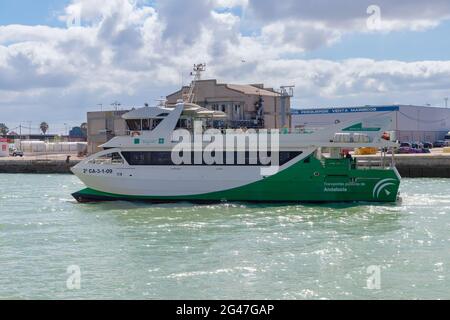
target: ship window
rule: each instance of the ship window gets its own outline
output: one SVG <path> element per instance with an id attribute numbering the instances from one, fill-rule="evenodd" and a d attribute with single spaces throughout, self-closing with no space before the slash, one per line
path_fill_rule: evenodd
<path id="1" fill-rule="evenodd" d="M 126 122 L 128 127 L 130 131 L 141 131 L 141 120 L 139 119 L 134 119 L 130 120 L 127 120 Z"/>
<path id="2" fill-rule="evenodd" d="M 106 154 L 108 155 L 103 155 L 89 161 L 88 163 L 98 165 L 115 165 L 124 164 L 124 161 L 120 154 L 116 152 L 117 153 Z"/>
<path id="3" fill-rule="evenodd" d="M 168 113 L 163 113 L 161 114 L 160 114 L 156 117 L 166 117 L 170 114 Z"/>
<path id="4" fill-rule="evenodd" d="M 172 166 L 176 165 L 172 161 L 172 152 L 121 152 L 128 164 L 138 166 Z M 269 166 L 266 161 L 262 161 L 258 154 L 248 152 L 232 152 L 230 153 L 224 152 L 222 159 L 223 159 L 223 164 L 219 163 L 213 165 L 240 166 Z M 283 165 L 300 155 L 301 151 L 284 151 L 279 153 L 279 165 Z M 195 163 L 195 159 L 196 159 L 194 152 L 191 152 L 191 159 L 190 163 L 182 164 L 187 166 L 192 165 L 207 165 L 204 160 L 201 154 L 197 159 L 203 159 L 203 163 Z M 216 158 L 214 153 L 212 156 Z"/>
<path id="5" fill-rule="evenodd" d="M 173 165 L 172 160 L 172 153 L 170 152 L 153 152 L 151 155 L 151 161 L 152 165 Z"/>
<path id="6" fill-rule="evenodd" d="M 148 119 L 143 119 L 142 122 L 142 130 L 145 131 L 149 131 L 150 129 L 150 120 Z"/>
<path id="7" fill-rule="evenodd" d="M 148 165 L 173 165 L 171 158 L 171 152 L 122 152 L 123 155 L 128 163 L 128 164 L 133 165 L 139 166 Z"/>
<path id="8" fill-rule="evenodd" d="M 279 159 L 280 165 L 284 165 L 285 164 L 292 160 L 301 154 L 303 153 L 299 151 L 289 151 L 287 152 L 279 152 Z"/>
<path id="9" fill-rule="evenodd" d="M 156 128 L 162 121 L 162 119 L 153 119 L 152 122 L 152 126 L 151 128 L 152 130 Z"/>
<path id="10" fill-rule="evenodd" d="M 176 126 L 177 130 L 179 128 L 188 128 L 188 120 L 186 119 L 180 119 L 177 124 L 177 128 Z"/>

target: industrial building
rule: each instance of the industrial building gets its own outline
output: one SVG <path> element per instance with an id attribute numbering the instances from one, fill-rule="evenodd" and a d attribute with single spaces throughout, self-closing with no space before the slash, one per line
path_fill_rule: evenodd
<path id="1" fill-rule="evenodd" d="M 450 108 L 431 107 L 404 105 L 391 105 L 389 106 L 371 106 L 340 108 L 322 109 L 311 109 L 291 110 L 292 116 L 292 126 L 295 128 L 307 129 L 320 128 L 340 122 L 350 121 L 367 117 L 378 113 L 395 112 L 395 128 L 397 139 L 402 142 L 421 141 L 427 141 L 432 142 L 443 139 L 450 129 Z"/>
<path id="2" fill-rule="evenodd" d="M 88 112 L 87 116 L 88 132 L 88 154 L 93 154 L 102 150 L 98 147 L 111 139 L 116 136 L 125 135 L 127 131 L 126 123 L 122 116 L 122 115 L 130 111 L 128 110 L 122 110 L 120 111 L 110 111 Z"/>
<path id="3" fill-rule="evenodd" d="M 223 84 L 219 83 L 214 79 L 209 80 L 201 80 L 195 81 L 195 87 L 192 102 L 202 107 L 212 110 L 225 112 L 228 116 L 226 123 L 226 127 L 237 128 L 243 127 L 250 128 L 277 128 L 290 127 L 290 99 L 292 95 L 292 87 L 283 88 L 278 92 L 271 88 L 265 88 L 263 84 L 250 84 L 246 85 L 232 84 Z M 191 90 L 191 86 L 185 86 L 180 90 L 167 96 L 167 104 L 174 104 L 180 99 L 184 100 Z"/>

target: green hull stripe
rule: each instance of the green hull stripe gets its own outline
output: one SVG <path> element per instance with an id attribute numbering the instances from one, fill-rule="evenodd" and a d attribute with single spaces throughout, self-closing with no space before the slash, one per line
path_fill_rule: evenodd
<path id="1" fill-rule="evenodd" d="M 352 165 L 349 159 L 335 160 L 327 160 L 323 162 L 311 157 L 307 163 L 301 161 L 280 172 L 275 175 L 241 187 L 205 194 L 178 196 L 141 196 L 110 194 L 87 188 L 73 195 L 78 201 L 101 200 L 138 200 L 161 201 L 239 201 L 262 202 L 329 202 L 352 201 L 387 202 L 396 202 L 400 182 L 394 170 L 370 169 L 352 169 Z"/>

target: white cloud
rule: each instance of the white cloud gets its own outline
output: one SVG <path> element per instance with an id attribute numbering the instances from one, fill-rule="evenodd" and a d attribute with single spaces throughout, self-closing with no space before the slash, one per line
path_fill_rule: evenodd
<path id="1" fill-rule="evenodd" d="M 247 17 L 256 21 L 267 28 L 275 28 L 287 30 L 294 32 L 319 35 L 311 47 L 309 41 L 305 42 L 305 50 L 315 49 L 316 47 L 332 43 L 344 35 L 350 33 L 365 33 L 403 31 L 421 31 L 437 27 L 443 21 L 450 19 L 450 0 L 432 0 L 428 1 L 418 0 L 375 0 L 317 0 L 313 1 L 305 0 L 286 0 L 275 3 L 270 0 L 249 0 L 246 9 Z M 291 43 L 295 43 L 297 39 L 292 37 Z"/>
<path id="2" fill-rule="evenodd" d="M 337 42 L 345 32 L 356 32 L 351 28 L 359 22 L 359 14 L 365 19 L 365 7 L 360 5 L 350 6 L 350 13 L 327 1 L 332 10 L 319 11 L 303 2 L 284 1 L 275 7 L 262 0 L 258 9 L 254 0 L 203 0 L 192 2 L 165 0 L 152 7 L 136 1 L 118 0 L 107 1 L 73 0 L 60 19 L 72 18 L 74 12 L 81 12 L 82 22 L 81 27 L 65 28 L 14 25 L 0 26 L 0 108 L 7 111 L 10 117 L 16 117 L 13 108 L 36 114 L 51 112 L 55 118 L 65 116 L 83 118 L 86 108 L 119 100 L 125 104 L 142 104 L 169 93 L 180 86 L 183 73 L 186 84 L 188 70 L 193 63 L 208 62 L 207 76 L 230 82 L 245 83 L 264 82 L 272 87 L 291 83 L 297 86 L 294 106 L 362 104 L 402 102 L 407 103 L 425 103 L 431 101 L 440 101 L 450 84 L 450 61 L 424 61 L 412 62 L 353 59 L 341 61 L 315 60 L 303 60 L 298 58 L 304 52 Z M 434 25 L 446 17 L 447 7 L 444 2 L 435 1 L 428 11 L 415 2 L 417 8 L 423 11 L 414 18 L 415 28 L 424 28 Z M 261 21 L 258 34 L 244 35 L 241 31 L 243 18 L 228 10 L 221 11 L 216 8 L 231 8 L 242 6 Z M 411 9 L 404 11 L 392 5 L 386 15 L 390 20 L 390 30 L 405 28 Z"/>
<path id="3" fill-rule="evenodd" d="M 216 7 L 217 6 L 221 8 L 226 8 L 243 7 L 245 8 L 248 4 L 249 0 L 215 0 Z"/>
<path id="4" fill-rule="evenodd" d="M 414 26 L 416 21 L 423 25 L 427 20 L 430 24 L 446 19 L 450 19 L 450 2 L 447 0 L 431 0 L 427 1 L 419 0 L 399 0 L 395 1 L 387 0 L 360 0 L 356 1 L 352 0 L 317 0 L 313 1 L 305 0 L 287 0 L 280 2 L 275 5 L 273 1 L 269 0 L 249 0 L 247 8 L 249 14 L 252 14 L 254 18 L 262 20 L 266 22 L 275 21 L 281 21 L 287 19 L 295 19 L 299 21 L 310 22 L 321 22 L 336 29 L 348 30 L 353 29 L 359 31 L 366 26 L 366 21 L 368 17 L 373 11 L 367 12 L 369 7 L 374 6 L 380 8 L 381 20 L 382 23 L 399 22 L 409 22 L 404 24 L 397 24 L 401 28 L 408 28 L 408 24 Z"/>

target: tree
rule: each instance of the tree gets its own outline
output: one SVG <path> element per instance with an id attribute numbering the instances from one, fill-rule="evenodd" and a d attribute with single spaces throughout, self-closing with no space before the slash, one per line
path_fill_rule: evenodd
<path id="1" fill-rule="evenodd" d="M 49 128 L 49 126 L 46 122 L 42 122 L 40 125 L 40 129 L 44 135 L 45 135 Z"/>
<path id="2" fill-rule="evenodd" d="M 4 123 L 0 123 L 0 134 L 6 136 L 9 131 L 9 129 Z"/>
<path id="3" fill-rule="evenodd" d="M 88 126 L 87 123 L 82 123 L 80 127 L 83 133 L 83 137 L 87 137 Z"/>

